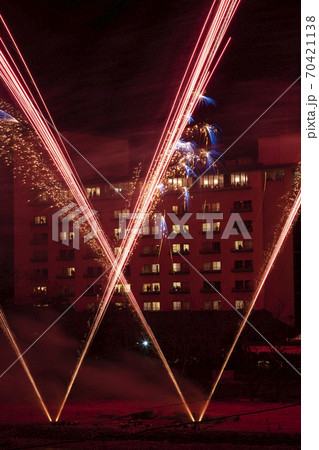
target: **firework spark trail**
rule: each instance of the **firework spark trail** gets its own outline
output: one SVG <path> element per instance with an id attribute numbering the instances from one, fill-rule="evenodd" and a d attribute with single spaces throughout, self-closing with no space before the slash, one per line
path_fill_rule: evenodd
<path id="1" fill-rule="evenodd" d="M 50 422 L 52 422 L 52 419 L 46 406 L 39 390 L 32 375 L 24 358 L 22 355 L 15 338 L 7 322 L 4 313 L 0 307 L 0 325 L 4 333 L 7 337 L 17 356 L 37 396 L 42 408 Z"/>
<path id="2" fill-rule="evenodd" d="M 183 80 L 189 79 L 183 91 L 180 89 L 173 104 L 178 106 L 172 109 L 166 125 L 154 156 L 152 165 L 136 206 L 134 212 L 146 212 L 150 206 L 154 197 L 158 183 L 163 177 L 170 161 L 175 143 L 179 140 L 184 129 L 187 124 L 188 116 L 191 115 L 198 101 L 199 96 L 206 86 L 213 73 L 208 71 L 209 67 L 213 60 L 220 45 L 229 24 L 239 4 L 239 0 L 220 2 L 212 23 L 196 60 L 194 51 L 189 67 L 194 66 L 191 74 L 186 73 Z M 22 86 L 6 62 L 4 56 L 1 54 L 2 69 L 2 75 L 10 91 L 15 97 L 33 126 L 41 138 L 79 205 L 88 205 L 87 199 L 81 191 L 81 187 L 71 171 L 65 159 L 59 150 L 56 140 L 37 112 Z M 113 266 L 114 274 L 103 298 L 83 352 L 67 392 L 69 393 L 71 389 L 80 366 L 103 317 L 110 300 L 116 282 L 119 277 L 123 285 L 127 283 L 122 273 L 123 267 L 137 238 L 137 233 L 129 235 L 122 244 L 118 259 L 114 260 L 114 255 L 99 225 L 97 232 L 97 237 L 106 255 Z M 136 308 L 142 322 L 150 334 L 151 338 L 172 378 L 172 374 L 166 361 L 133 295 L 129 292 L 129 297 L 132 303 Z M 135 220 L 134 230 L 140 229 L 142 224 L 142 214 L 136 214 L 140 219 Z M 193 418 L 178 387 L 178 391 L 191 418 Z M 89 217 L 87 222 L 94 228 Z M 183 93 L 178 101 L 179 92 Z M 67 399 L 65 398 L 62 405 L 62 409 Z M 62 410 L 59 410 L 58 418 Z M 9 78 L 5 77 L 9 73 Z"/>
<path id="3" fill-rule="evenodd" d="M 52 158 L 74 197 L 78 205 L 82 205 L 85 209 L 83 213 L 92 229 L 96 230 L 98 240 L 106 256 L 115 269 L 115 259 L 113 252 L 101 227 L 100 221 L 96 229 L 96 220 L 91 213 L 92 208 L 79 182 L 75 176 L 56 140 L 51 130 L 38 112 L 23 86 L 8 63 L 2 51 L 0 51 L 0 74 L 8 88 L 35 130 Z M 128 292 L 128 296 L 153 344 L 177 391 L 191 420 L 195 420 L 189 408 L 174 376 L 160 347 L 141 310 L 133 294 Z M 83 360 L 92 340 L 91 338 L 86 344 L 75 370 L 59 411 L 56 420 L 59 418 Z M 122 272 L 119 276 L 122 284 L 125 285 L 127 282 Z M 97 330 L 94 321 L 90 336 L 94 336 Z M 110 301 L 110 298 L 107 304 L 103 306 L 105 311 Z"/>
<path id="4" fill-rule="evenodd" d="M 239 328 L 231 347 L 228 353 L 216 379 L 214 383 L 208 398 L 200 415 L 199 420 L 200 422 L 205 414 L 212 397 L 221 378 L 225 368 L 241 334 L 246 324 L 258 298 L 260 293 L 280 251 L 289 232 L 299 210 L 301 203 L 301 193 L 300 189 L 287 218 L 267 264 L 259 282 L 257 289 L 253 297 L 250 305 Z"/>
<path id="5" fill-rule="evenodd" d="M 212 8 L 210 12 L 191 58 L 174 101 L 156 150 L 147 176 L 133 212 L 133 217 L 130 222 L 127 229 L 133 231 L 126 234 L 123 240 L 104 293 L 98 310 L 86 342 L 57 417 L 59 417 L 75 380 L 86 353 L 103 319 L 104 315 L 112 297 L 116 282 L 123 279 L 122 271 L 130 255 L 135 244 L 144 219 L 144 215 L 148 212 L 156 195 L 158 185 L 163 178 L 173 155 L 173 151 L 187 124 L 189 115 L 193 112 L 200 97 L 217 66 L 219 58 L 212 71 L 208 72 L 210 67 L 232 18 L 241 0 L 221 0 L 208 32 L 205 29 L 211 18 Z M 151 331 L 141 311 L 140 318 L 147 328 Z M 183 399 L 185 407 L 193 421 L 193 416 Z M 136 308 L 140 309 L 135 299 L 129 298 L 136 303 Z M 164 357 L 158 345 L 157 349 L 163 357 L 164 363 Z M 203 35 L 207 35 L 202 44 L 201 40 Z M 224 52 L 229 42 L 228 40 L 222 52 Z M 199 53 L 196 57 L 196 51 L 200 47 Z M 155 343 L 155 335 L 151 334 Z M 171 371 L 167 363 L 167 370 Z M 184 398 L 179 390 L 181 398 Z"/>
<path id="6" fill-rule="evenodd" d="M 53 119 L 48 108 L 38 87 L 33 77 L 19 48 L 2 15 L 0 13 L 0 22 L 2 22 L 3 26 L 9 37 L 29 77 L 49 118 L 50 122 L 54 129 L 57 129 Z M 14 66 L 21 79 L 23 79 L 21 72 L 18 67 L 3 39 L 0 36 L 0 41 L 5 51 L 11 62 Z M 38 111 L 42 111 L 41 110 L 32 92 L 27 83 L 24 83 L 26 89 L 29 95 L 32 100 Z M 58 137 L 61 144 L 65 152 L 65 155 L 68 156 L 65 144 L 63 141 L 62 136 L 58 132 Z M 70 157 L 68 160 L 72 167 L 74 172 L 76 172 L 76 169 Z"/>

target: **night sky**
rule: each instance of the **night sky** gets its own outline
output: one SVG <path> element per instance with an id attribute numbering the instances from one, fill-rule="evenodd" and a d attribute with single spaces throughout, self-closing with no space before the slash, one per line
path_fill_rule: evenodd
<path id="1" fill-rule="evenodd" d="M 132 0 L 128 1 L 68 0 L 43 1 L 3 0 L 1 10 L 34 76 L 60 131 L 71 130 L 130 139 L 132 148 L 138 148 L 140 159 L 148 159 L 154 149 L 188 59 L 211 3 L 205 0 L 194 2 L 189 0 L 159 1 Z M 243 0 L 228 33 L 232 40 L 206 93 L 217 101 L 218 106 L 207 109 L 204 119 L 211 123 L 217 123 L 223 130 L 225 148 L 245 130 L 300 74 L 300 2 L 293 0 Z M 299 131 L 300 82 L 298 82 L 284 97 L 229 153 L 236 156 L 256 151 L 256 137 Z"/>

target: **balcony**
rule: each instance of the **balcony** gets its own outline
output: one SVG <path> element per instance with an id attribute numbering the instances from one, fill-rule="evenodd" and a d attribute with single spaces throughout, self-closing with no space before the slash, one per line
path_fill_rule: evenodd
<path id="1" fill-rule="evenodd" d="M 231 252 L 236 253 L 252 252 L 253 252 L 253 248 L 247 248 L 243 247 L 241 248 L 233 248 L 232 247 Z"/>
<path id="2" fill-rule="evenodd" d="M 143 253 L 140 253 L 140 256 L 143 257 L 152 257 L 157 256 L 159 255 L 159 251 L 152 251 L 148 253 L 141 252 Z"/>
<path id="3" fill-rule="evenodd" d="M 30 244 L 40 245 L 44 245 L 48 244 L 48 239 L 32 239 L 31 241 L 30 239 Z"/>
<path id="4" fill-rule="evenodd" d="M 73 279 L 75 278 L 75 274 L 72 275 L 60 274 L 55 276 L 57 277 L 55 278 L 60 279 Z"/>
<path id="5" fill-rule="evenodd" d="M 101 257 L 102 253 L 101 255 L 92 253 L 88 253 L 84 255 L 83 254 L 83 259 L 87 260 L 90 259 L 99 259 L 97 258 Z"/>
<path id="6" fill-rule="evenodd" d="M 209 273 L 221 273 L 221 269 L 217 270 L 211 269 L 205 269 L 207 270 L 202 269 L 201 271 L 200 269 L 200 273 L 206 274 Z"/>
<path id="7" fill-rule="evenodd" d="M 215 230 L 208 230 L 204 231 L 202 230 L 198 233 L 201 235 L 211 234 L 215 235 L 216 234 L 220 234 L 221 232 L 220 228 L 219 228 Z"/>
<path id="8" fill-rule="evenodd" d="M 148 291 L 141 291 L 140 294 L 143 295 L 158 295 L 160 294 L 160 290 L 150 290 Z"/>
<path id="9" fill-rule="evenodd" d="M 149 276 L 156 275 L 154 276 L 160 275 L 160 274 L 159 270 L 158 272 L 142 272 L 141 271 L 140 276 Z"/>
<path id="10" fill-rule="evenodd" d="M 30 279 L 33 281 L 38 282 L 43 281 L 47 281 L 48 279 L 48 275 L 31 275 Z"/>
<path id="11" fill-rule="evenodd" d="M 171 275 L 181 275 L 188 274 L 190 273 L 190 269 L 188 268 L 184 268 L 186 269 L 182 269 L 179 271 L 174 271 L 172 270 L 168 273 Z"/>
<path id="12" fill-rule="evenodd" d="M 41 227 L 47 226 L 48 224 L 48 222 L 36 223 L 32 221 L 31 223 L 30 221 L 30 226 Z"/>
<path id="13" fill-rule="evenodd" d="M 231 209 L 231 212 L 241 213 L 252 212 L 253 210 L 253 208 L 251 207 L 235 207 Z"/>
<path id="14" fill-rule="evenodd" d="M 180 288 L 177 287 L 172 289 L 168 292 L 171 294 L 188 294 L 190 293 L 190 289 L 188 288 L 184 288 L 182 287 Z"/>
<path id="15" fill-rule="evenodd" d="M 190 255 L 190 251 L 187 250 L 183 251 L 182 250 L 177 252 L 172 251 L 172 255 L 176 255 L 179 256 L 179 254 L 184 255 Z M 169 254 L 170 255 L 171 255 L 170 251 Z"/>
<path id="16" fill-rule="evenodd" d="M 243 293 L 247 292 L 246 293 L 252 292 L 255 290 L 251 287 L 246 287 L 248 288 L 242 287 L 244 288 L 239 288 L 233 287 L 231 291 L 235 293 Z"/>
<path id="17" fill-rule="evenodd" d="M 215 289 L 212 287 L 208 287 L 206 288 L 202 288 L 200 289 L 200 293 L 206 294 L 210 293 L 208 294 L 216 294 L 223 291 L 220 290 L 222 289 L 215 288 Z"/>
<path id="18" fill-rule="evenodd" d="M 75 259 L 75 258 L 74 254 L 73 256 L 69 256 L 63 257 L 60 256 L 56 257 L 56 261 L 70 261 Z"/>
<path id="19" fill-rule="evenodd" d="M 216 254 L 221 253 L 221 249 L 209 249 L 203 248 L 199 250 L 199 254 Z"/>

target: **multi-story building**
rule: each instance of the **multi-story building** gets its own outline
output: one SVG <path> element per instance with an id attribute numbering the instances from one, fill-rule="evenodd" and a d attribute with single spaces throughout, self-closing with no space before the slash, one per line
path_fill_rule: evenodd
<path id="1" fill-rule="evenodd" d="M 300 143 L 298 136 L 260 139 L 258 161 L 248 158 L 223 161 L 216 173 L 208 172 L 197 180 L 191 177 L 172 177 L 168 181 L 166 190 L 157 203 L 153 212 L 161 213 L 164 217 L 168 232 L 160 239 L 154 236 L 159 230 L 153 216 L 143 229 L 125 272 L 128 282 L 128 286 L 116 285 L 112 301 L 120 308 L 125 306 L 126 298 L 125 291 L 131 288 L 143 311 L 220 310 L 232 308 L 244 309 L 253 295 L 264 266 L 285 214 L 284 209 L 292 189 L 293 182 L 299 171 Z M 47 305 L 53 301 L 76 301 L 76 308 L 84 308 L 100 299 L 103 291 L 103 277 L 90 287 L 93 281 L 102 274 L 103 269 L 90 245 L 82 242 L 79 249 L 73 247 L 74 232 L 72 222 L 66 232 L 59 223 L 59 242 L 52 241 L 52 215 L 58 210 L 46 193 L 33 186 L 22 187 L 16 178 L 14 200 L 15 221 L 14 228 L 15 262 L 15 296 L 17 302 L 32 302 L 37 305 Z M 88 178 L 83 181 L 89 197 L 113 246 L 116 254 L 121 243 L 119 218 L 121 213 L 128 213 L 132 208 L 142 180 L 132 181 L 129 176 L 118 178 L 108 176 L 111 186 L 100 178 Z M 294 281 L 293 234 L 287 237 L 287 241 L 256 303 L 256 308 L 268 310 L 281 320 L 292 324 L 294 320 Z M 239 232 L 225 237 L 227 224 L 231 222 L 234 213 L 239 214 L 250 236 L 244 236 L 236 223 L 233 228 Z M 212 224 L 197 213 L 217 213 Z M 182 187 L 187 187 L 190 199 L 186 203 Z M 189 237 L 185 238 L 183 231 L 189 232 Z M 68 238 L 69 245 L 64 244 Z"/>

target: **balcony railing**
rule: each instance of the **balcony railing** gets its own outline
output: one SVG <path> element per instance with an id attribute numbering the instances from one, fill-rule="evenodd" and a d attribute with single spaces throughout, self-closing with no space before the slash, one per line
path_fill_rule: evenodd
<path id="1" fill-rule="evenodd" d="M 190 293 L 190 289 L 188 288 L 184 288 L 182 287 L 180 288 L 177 287 L 172 289 L 168 292 L 171 294 L 188 294 Z"/>
<path id="2" fill-rule="evenodd" d="M 156 295 L 160 294 L 160 290 L 151 290 L 149 291 L 141 291 L 140 294 L 143 295 Z"/>
<path id="3" fill-rule="evenodd" d="M 237 273 L 249 272 L 253 272 L 254 271 L 253 267 L 249 268 L 232 268 L 231 271 Z"/>
<path id="4" fill-rule="evenodd" d="M 59 279 L 71 279 L 75 278 L 75 274 L 71 275 L 62 274 L 58 274 L 57 276 L 56 274 L 56 278 Z"/>
<path id="5" fill-rule="evenodd" d="M 252 292 L 255 290 L 251 287 L 249 287 L 237 288 L 235 287 L 230 291 L 238 293 L 248 292 Z"/>
<path id="6" fill-rule="evenodd" d="M 217 269 L 202 269 L 201 268 L 200 273 L 208 274 L 206 273 L 221 273 L 221 269 L 215 270 Z"/>
<path id="7" fill-rule="evenodd" d="M 221 253 L 221 249 L 209 249 L 203 248 L 199 250 L 199 253 L 202 254 L 214 254 Z"/>
<path id="8" fill-rule="evenodd" d="M 200 289 L 200 293 L 206 294 L 210 293 L 208 294 L 212 294 L 216 293 L 214 294 L 221 292 L 221 289 L 217 289 L 216 287 L 216 291 L 214 288 L 210 287 L 211 288 L 202 288 Z"/>
<path id="9" fill-rule="evenodd" d="M 231 209 L 231 212 L 239 212 L 237 213 L 252 212 L 253 210 L 253 208 L 251 207 L 235 207 Z"/>
<path id="10" fill-rule="evenodd" d="M 190 269 L 188 268 L 184 268 L 186 269 L 182 269 L 179 271 L 174 271 L 172 270 L 168 273 L 171 275 L 181 275 L 188 274 L 190 273 Z"/>
<path id="11" fill-rule="evenodd" d="M 241 248 L 232 248 L 231 251 L 232 252 L 236 253 L 251 252 L 253 251 L 253 248 L 247 248 L 243 247 Z"/>
<path id="12" fill-rule="evenodd" d="M 75 258 L 74 254 L 73 256 L 68 256 L 62 257 L 60 256 L 56 257 L 56 260 L 59 261 L 67 261 L 74 260 Z"/>
<path id="13" fill-rule="evenodd" d="M 143 276 L 149 276 L 156 275 L 160 275 L 160 271 L 156 271 L 158 272 L 141 272 L 140 275 Z"/>

